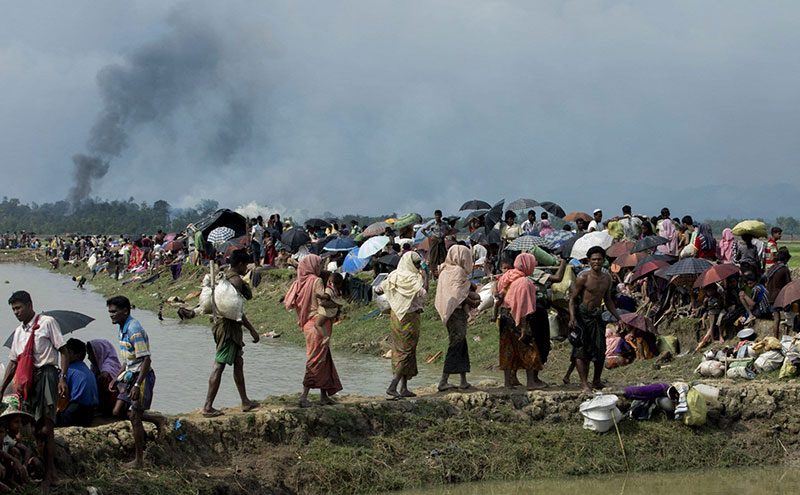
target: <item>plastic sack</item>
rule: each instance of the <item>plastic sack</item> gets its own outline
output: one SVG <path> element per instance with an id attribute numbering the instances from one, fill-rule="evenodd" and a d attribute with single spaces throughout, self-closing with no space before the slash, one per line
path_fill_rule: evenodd
<path id="1" fill-rule="evenodd" d="M 536 259 L 537 265 L 542 266 L 553 266 L 557 265 L 555 257 L 545 251 L 539 246 L 535 246 L 532 253 Z"/>
<path id="2" fill-rule="evenodd" d="M 580 412 L 584 419 L 583 428 L 602 433 L 607 431 L 613 427 L 615 420 L 618 422 L 625 416 L 616 406 L 619 400 L 616 395 L 608 394 L 600 394 L 589 400 L 582 403 L 579 407 Z"/>
<path id="3" fill-rule="evenodd" d="M 740 378 L 743 379 L 753 379 L 757 376 L 750 368 L 744 367 L 732 367 L 727 370 L 726 376 L 729 378 L 734 379 Z"/>
<path id="4" fill-rule="evenodd" d="M 373 300 L 377 305 L 380 310 L 382 314 L 390 314 L 391 308 L 385 295 L 380 293 L 380 295 L 373 293 Z"/>
<path id="5" fill-rule="evenodd" d="M 724 376 L 725 372 L 725 365 L 718 361 L 704 361 L 699 364 L 695 370 L 695 373 L 705 377 L 720 378 Z"/>
<path id="6" fill-rule="evenodd" d="M 559 282 L 551 285 L 552 293 L 552 304 L 562 307 L 568 307 L 568 303 L 572 287 L 576 279 L 575 272 L 571 266 L 567 266 L 564 273 L 562 280 Z"/>
<path id="7" fill-rule="evenodd" d="M 798 375 L 798 370 L 796 366 L 792 364 L 791 358 L 787 356 L 784 360 L 779 374 L 779 378 L 783 379 L 784 378 L 790 378 L 794 377 Z"/>
<path id="8" fill-rule="evenodd" d="M 778 351 L 772 350 L 763 353 L 756 358 L 754 365 L 757 372 L 762 373 L 768 373 L 781 367 L 785 357 Z"/>
<path id="9" fill-rule="evenodd" d="M 679 258 L 682 259 L 696 257 L 697 255 L 697 250 L 694 245 L 688 245 L 683 248 L 679 254 Z"/>
<path id="10" fill-rule="evenodd" d="M 556 338 L 560 336 L 560 327 L 559 323 L 558 314 L 554 311 L 548 311 L 548 318 L 550 338 L 552 339 Z"/>
<path id="11" fill-rule="evenodd" d="M 683 416 L 684 425 L 692 426 L 701 426 L 706 423 L 707 411 L 707 406 L 705 397 L 698 391 L 694 388 L 691 388 L 687 394 L 687 401 L 688 411 Z"/>
<path id="12" fill-rule="evenodd" d="M 97 256 L 93 253 L 89 258 L 87 262 L 87 267 L 90 271 L 94 270 L 97 264 Z"/>
<path id="13" fill-rule="evenodd" d="M 619 221 L 611 221 L 608 225 L 608 229 L 607 231 L 609 235 L 619 242 L 624 236 L 624 228 Z"/>
<path id="14" fill-rule="evenodd" d="M 766 224 L 763 222 L 755 220 L 748 220 L 739 223 L 731 230 L 734 235 L 740 236 L 744 234 L 749 234 L 755 237 L 767 238 L 767 231 Z"/>
<path id="15" fill-rule="evenodd" d="M 783 353 L 796 352 L 800 352 L 800 348 L 798 348 L 798 343 L 800 343 L 800 339 L 788 335 L 784 335 L 781 339 L 780 343 Z"/>
<path id="16" fill-rule="evenodd" d="M 478 294 L 481 299 L 480 305 L 478 307 L 478 313 L 483 311 L 491 308 L 494 304 L 494 297 L 492 293 L 493 283 L 492 284 L 488 284 L 482 287 Z"/>
<path id="17" fill-rule="evenodd" d="M 203 286 L 199 298 L 199 308 L 202 313 L 207 314 L 213 314 L 212 295 L 217 315 L 236 321 L 241 321 L 243 314 L 243 299 L 236 289 L 227 278 L 222 278 L 217 282 L 212 294 L 210 275 L 205 275 L 203 282 Z"/>
<path id="18" fill-rule="evenodd" d="M 679 341 L 677 337 L 673 335 L 660 335 L 657 340 L 657 346 L 659 354 L 663 353 L 668 351 L 674 355 L 680 354 L 680 348 Z"/>

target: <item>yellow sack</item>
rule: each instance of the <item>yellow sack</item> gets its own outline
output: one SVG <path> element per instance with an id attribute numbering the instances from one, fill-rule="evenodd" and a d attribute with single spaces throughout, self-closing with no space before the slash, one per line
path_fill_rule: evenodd
<path id="1" fill-rule="evenodd" d="M 782 349 L 780 342 L 774 337 L 769 336 L 759 341 L 753 345 L 752 349 L 755 354 L 760 354 L 768 351 L 775 350 L 781 351 Z"/>
<path id="2" fill-rule="evenodd" d="M 763 222 L 755 220 L 749 220 L 738 223 L 732 230 L 732 234 L 740 236 L 744 234 L 749 234 L 758 237 L 767 238 L 767 233 L 766 224 Z"/>
<path id="3" fill-rule="evenodd" d="M 616 240 L 621 240 L 624 236 L 624 229 L 622 225 L 617 221 L 610 221 L 608 225 L 608 234 Z"/>
<path id="4" fill-rule="evenodd" d="M 701 426 L 706 423 L 707 411 L 707 406 L 705 397 L 699 392 L 695 388 L 691 388 L 687 394 L 687 400 L 688 412 L 684 414 L 683 419 L 685 424 L 689 426 Z"/>
<path id="5" fill-rule="evenodd" d="M 559 282 L 551 285 L 552 293 L 552 303 L 560 307 L 568 306 L 571 289 L 576 279 L 576 275 L 571 265 L 567 265 L 562 280 Z"/>
<path id="6" fill-rule="evenodd" d="M 787 378 L 791 378 L 797 376 L 798 371 L 796 366 L 792 365 L 790 357 L 786 357 L 780 370 L 779 375 L 779 379 Z"/>

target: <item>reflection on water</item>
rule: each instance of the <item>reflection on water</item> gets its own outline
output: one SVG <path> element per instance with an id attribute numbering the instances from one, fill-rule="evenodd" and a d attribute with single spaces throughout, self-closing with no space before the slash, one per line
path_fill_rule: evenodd
<path id="1" fill-rule="evenodd" d="M 183 323 L 176 319 L 166 319 L 160 322 L 152 312 L 133 310 L 132 315 L 140 321 L 149 334 L 153 359 L 153 367 L 157 375 L 153 409 L 173 414 L 192 410 L 202 406 L 207 390 L 207 380 L 214 360 L 215 347 L 210 327 Z M 73 336 L 85 341 L 97 338 L 106 338 L 116 345 L 117 329 L 110 323 L 103 296 L 88 290 L 77 289 L 71 278 L 29 265 L 15 264 L 0 264 L 0 283 L 4 289 L 0 294 L 5 302 L 14 290 L 26 290 L 31 293 L 36 311 L 67 309 L 81 312 L 96 318 L 89 326 L 76 332 Z M 247 344 L 245 348 L 245 377 L 249 396 L 253 399 L 260 399 L 270 395 L 292 394 L 300 392 L 305 363 L 305 348 L 276 339 Z M 334 358 L 346 394 L 379 395 L 384 393 L 391 378 L 391 366 L 388 360 L 369 356 L 335 353 Z M 234 406 L 240 403 L 233 380 L 232 369 L 226 368 L 221 388 L 214 405 L 219 407 Z M 0 338 L 4 340 L 18 324 L 10 309 L 0 310 Z M 414 379 L 413 385 L 429 385 L 437 381 L 438 374 L 421 368 L 419 376 Z M 7 363 L 9 354 L 0 350 L 0 362 Z"/>
<path id="2" fill-rule="evenodd" d="M 665 495 L 686 494 L 721 495 L 726 494 L 749 495 L 784 494 L 797 493 L 800 480 L 800 469 L 782 467 L 773 467 L 735 470 L 731 469 L 688 472 L 667 472 L 611 476 L 505 482 L 491 482 L 453 485 L 398 492 L 392 492 L 397 495 L 570 495 L 578 493 L 633 495 Z"/>

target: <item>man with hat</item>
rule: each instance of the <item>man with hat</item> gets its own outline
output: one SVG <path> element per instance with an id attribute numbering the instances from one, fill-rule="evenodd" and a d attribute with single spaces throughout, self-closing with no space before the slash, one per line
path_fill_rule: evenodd
<path id="1" fill-rule="evenodd" d="M 593 220 L 588 224 L 587 232 L 602 231 L 602 221 L 603 215 L 601 209 L 595 209 L 593 212 Z"/>
<path id="2" fill-rule="evenodd" d="M 22 400 L 21 410 L 32 415 L 35 422 L 36 434 L 44 447 L 45 471 L 41 486 L 46 488 L 57 482 L 54 463 L 55 444 L 54 435 L 58 397 L 66 397 L 68 390 L 66 379 L 69 367 L 69 360 L 66 350 L 66 343 L 56 320 L 46 315 L 36 315 L 30 294 L 25 291 L 17 291 L 12 294 L 8 301 L 15 316 L 21 323 L 14 331 L 9 358 L 9 364 L 0 390 L 3 394 L 13 378 L 15 382 L 15 387 Z M 61 374 L 57 371 L 60 356 Z"/>

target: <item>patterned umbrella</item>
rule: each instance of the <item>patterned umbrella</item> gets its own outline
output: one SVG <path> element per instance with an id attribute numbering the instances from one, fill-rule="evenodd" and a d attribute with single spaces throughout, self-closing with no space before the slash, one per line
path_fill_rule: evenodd
<path id="1" fill-rule="evenodd" d="M 630 252 L 633 253 L 644 251 L 651 249 L 659 245 L 667 244 L 670 240 L 660 236 L 647 236 L 637 242 L 633 247 Z"/>
<path id="2" fill-rule="evenodd" d="M 492 206 L 490 204 L 484 201 L 478 200 L 471 200 L 466 202 L 460 207 L 460 211 L 467 210 L 484 209 L 488 209 Z"/>
<path id="3" fill-rule="evenodd" d="M 370 237 L 383 234 L 386 228 L 392 226 L 384 221 L 380 221 L 374 223 L 370 225 L 360 234 L 364 237 Z"/>
<path id="4" fill-rule="evenodd" d="M 700 258 L 684 258 L 673 265 L 664 271 L 664 276 L 673 277 L 677 275 L 696 275 L 704 272 L 714 265 L 708 260 Z"/>
<path id="5" fill-rule="evenodd" d="M 700 275 L 695 282 L 694 287 L 699 288 L 707 286 L 726 279 L 731 276 L 740 272 L 738 265 L 728 264 L 719 264 L 711 267 Z"/>
<path id="6" fill-rule="evenodd" d="M 515 211 L 527 209 L 540 206 L 539 202 L 532 199 L 526 199 L 522 198 L 524 199 L 519 199 L 512 202 L 508 205 L 507 209 L 510 210 Z"/>
<path id="7" fill-rule="evenodd" d="M 359 252 L 359 248 L 355 248 L 348 253 L 344 260 L 342 265 L 342 269 L 345 273 L 349 273 L 354 274 L 359 272 L 364 269 L 369 262 L 370 261 L 369 257 L 361 258 L 358 256 Z"/>
<path id="8" fill-rule="evenodd" d="M 415 213 L 408 213 L 397 218 L 393 225 L 394 229 L 401 230 L 407 227 L 421 222 L 422 218 L 419 214 Z"/>
<path id="9" fill-rule="evenodd" d="M 563 245 L 567 241 L 575 237 L 574 233 L 570 231 L 560 230 L 556 230 L 545 235 L 544 238 L 550 245 L 551 249 L 557 249 Z"/>
<path id="10" fill-rule="evenodd" d="M 537 246 L 549 247 L 550 246 L 546 239 L 536 236 L 527 235 L 519 237 L 511 242 L 506 248 L 506 250 L 522 252 L 527 252 L 532 250 Z"/>
<path id="11" fill-rule="evenodd" d="M 233 238 L 235 235 L 235 231 L 229 227 L 221 226 L 223 227 L 218 227 L 212 230 L 208 235 L 207 241 L 214 245 L 218 245 L 228 240 Z"/>

